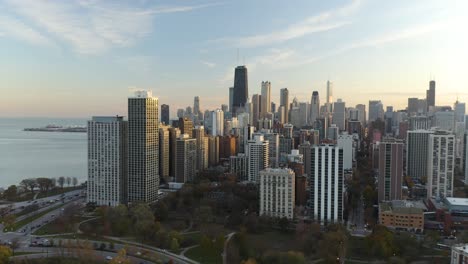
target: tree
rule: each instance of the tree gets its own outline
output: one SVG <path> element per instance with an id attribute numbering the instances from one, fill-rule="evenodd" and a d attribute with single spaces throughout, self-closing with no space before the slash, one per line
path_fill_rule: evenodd
<path id="1" fill-rule="evenodd" d="M 159 201 L 161 202 L 156 203 L 154 210 L 154 214 L 156 219 L 159 221 L 163 221 L 167 219 L 169 211 L 167 206 L 165 202 L 163 201 Z"/>
<path id="2" fill-rule="evenodd" d="M 33 195 L 34 193 L 34 189 L 37 187 L 37 183 L 36 179 L 31 178 L 29 179 L 25 179 L 20 182 L 20 186 L 24 188 L 26 190 L 30 190 Z"/>
<path id="3" fill-rule="evenodd" d="M 289 227 L 289 220 L 285 217 L 284 217 L 280 219 L 278 223 L 280 230 L 284 232 L 287 231 L 288 225 Z"/>
<path id="4" fill-rule="evenodd" d="M 15 250 L 19 248 L 20 247 L 20 243 L 18 238 L 15 238 L 11 240 L 11 242 L 10 246 L 12 250 L 13 256 L 15 251 Z"/>
<path id="5" fill-rule="evenodd" d="M 124 235 L 128 233 L 132 223 L 131 224 L 131 220 L 129 217 L 128 208 L 124 205 L 120 205 L 118 206 L 113 208 L 109 208 L 108 215 L 108 219 L 110 222 L 112 233 L 113 233 L 120 236 Z"/>
<path id="6" fill-rule="evenodd" d="M 154 231 L 155 221 L 154 216 L 151 211 L 148 205 L 144 204 L 138 204 L 131 208 L 131 212 L 130 214 L 132 218 L 133 222 L 133 226 L 138 236 L 142 239 L 146 239 L 154 235 Z"/>
<path id="7" fill-rule="evenodd" d="M 200 240 L 200 246 L 202 249 L 203 250 L 207 251 L 211 251 L 213 247 L 213 244 L 211 239 L 205 235 L 204 234 Z"/>
<path id="8" fill-rule="evenodd" d="M 114 241 L 113 243 L 112 240 L 109 244 L 109 250 L 113 251 L 115 247 Z"/>
<path id="9" fill-rule="evenodd" d="M 3 219 L 3 222 L 5 227 L 7 230 L 11 230 L 13 227 L 16 221 L 16 216 L 13 214 L 8 214 L 10 215 L 6 215 Z"/>
<path id="10" fill-rule="evenodd" d="M 348 235 L 345 227 L 338 225 L 330 225 L 327 232 L 323 235 L 323 239 L 319 243 L 319 253 L 326 263 L 334 263 L 337 259 L 341 259 L 345 257 L 346 250 L 347 246 Z"/>
<path id="11" fill-rule="evenodd" d="M 179 244 L 177 239 L 176 238 L 172 238 L 170 246 L 170 250 L 172 251 L 176 251 L 179 250 Z"/>
<path id="12" fill-rule="evenodd" d="M 106 246 L 106 244 L 102 242 L 99 247 L 99 251 L 100 249 L 101 251 L 105 250 Z"/>
<path id="13" fill-rule="evenodd" d="M 66 180 L 67 186 L 70 187 L 72 181 L 71 177 L 67 177 Z"/>
<path id="14" fill-rule="evenodd" d="M 15 200 L 17 197 L 17 191 L 18 193 L 17 186 L 15 185 L 10 185 L 7 190 L 3 192 L 5 193 L 3 194 L 5 199 L 11 201 Z"/>
<path id="15" fill-rule="evenodd" d="M 368 252 L 373 256 L 386 258 L 390 257 L 397 252 L 397 248 L 394 242 L 394 236 L 392 232 L 388 230 L 385 226 L 380 225 L 376 225 L 373 230 L 372 234 L 366 238 Z"/>
<path id="16" fill-rule="evenodd" d="M 75 188 L 77 184 L 78 186 L 78 181 L 76 177 L 73 177 L 72 179 L 72 183 Z"/>
<path id="17" fill-rule="evenodd" d="M 223 252 L 224 248 L 225 240 L 225 238 L 223 234 L 219 234 L 216 239 L 214 244 L 214 248 L 219 252 Z"/>
<path id="18" fill-rule="evenodd" d="M 63 188 L 63 187 L 65 183 L 65 177 L 62 176 L 58 178 L 58 183 L 61 188 Z"/>
<path id="19" fill-rule="evenodd" d="M 12 255 L 13 254 L 11 249 L 5 246 L 0 246 L 0 263 L 9 263 L 9 259 Z"/>
<path id="20" fill-rule="evenodd" d="M 122 249 L 118 251 L 118 255 L 112 259 L 109 263 L 112 264 L 130 264 L 131 262 L 129 258 L 127 257 L 126 250 L 124 249 Z"/>

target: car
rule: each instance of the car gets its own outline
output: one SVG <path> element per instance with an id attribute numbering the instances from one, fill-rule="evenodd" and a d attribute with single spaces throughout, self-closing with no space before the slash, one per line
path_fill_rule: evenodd
<path id="1" fill-rule="evenodd" d="M 138 256 L 141 256 L 142 253 L 138 251 L 139 252 L 136 252 L 137 257 Z"/>
<path id="2" fill-rule="evenodd" d="M 106 259 L 108 261 L 112 260 L 113 258 L 111 256 L 107 256 Z"/>

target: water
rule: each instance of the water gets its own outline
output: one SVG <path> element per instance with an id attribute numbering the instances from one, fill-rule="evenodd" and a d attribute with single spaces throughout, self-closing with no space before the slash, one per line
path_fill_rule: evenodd
<path id="1" fill-rule="evenodd" d="M 0 187 L 6 187 L 13 184 L 18 184 L 22 179 L 42 177 L 57 178 L 61 176 L 68 177 L 75 177 L 81 182 L 85 181 L 87 176 L 87 133 L 34 132 L 22 131 L 23 128 L 38 127 L 43 127 L 49 124 L 66 126 L 77 125 L 83 126 L 87 124 L 85 119 L 65 119 L 29 118 L 12 119 L 8 118 L 0 118 Z"/>

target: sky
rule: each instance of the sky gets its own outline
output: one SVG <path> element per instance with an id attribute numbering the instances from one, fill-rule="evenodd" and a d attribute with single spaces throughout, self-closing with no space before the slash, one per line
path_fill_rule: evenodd
<path id="1" fill-rule="evenodd" d="M 343 98 L 348 108 L 360 103 L 367 104 L 370 99 L 382 100 L 384 106 L 391 105 L 396 109 L 405 109 L 408 97 L 423 97 L 431 79 L 436 79 L 436 105 L 452 105 L 456 100 L 468 102 L 468 83 L 464 78 L 468 72 L 468 35 L 465 30 L 468 23 L 468 1 L 415 0 L 411 1 L 332 0 L 328 1 L 304 0 L 288 1 L 246 0 L 230 1 L 208 0 L 182 1 L 147 1 L 143 0 L 115 1 L 78 0 L 70 1 L 15 0 L 0 0 L 0 117 L 89 117 L 95 115 L 126 115 L 127 99 L 137 88 L 151 90 L 161 104 L 170 104 L 172 118 L 178 109 L 193 104 L 193 97 L 199 95 L 202 110 L 219 108 L 221 104 L 228 104 L 229 87 L 233 86 L 234 69 L 236 65 L 247 65 L 249 78 L 249 95 L 260 93 L 261 80 L 269 80 L 272 85 L 272 101 L 279 103 L 279 89 L 288 87 L 291 101 L 295 96 L 301 101 L 309 101 L 313 91 L 318 91 L 324 103 L 327 79 L 334 83 L 334 99 Z"/>

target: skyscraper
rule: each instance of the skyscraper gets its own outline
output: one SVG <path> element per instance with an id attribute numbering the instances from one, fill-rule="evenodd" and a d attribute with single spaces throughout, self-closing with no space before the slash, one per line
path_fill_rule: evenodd
<path id="1" fill-rule="evenodd" d="M 319 95 L 318 91 L 313 91 L 311 99 L 310 107 L 309 124 L 313 125 L 316 120 L 320 117 L 320 104 Z"/>
<path id="2" fill-rule="evenodd" d="M 266 215 L 272 217 L 281 218 L 285 217 L 289 219 L 293 219 L 295 202 L 295 174 L 291 169 L 285 168 L 277 169 L 267 168 L 267 169 L 260 171 L 259 178 L 260 176 L 259 183 L 260 183 L 259 190 L 259 194 L 260 198 L 259 203 L 260 215 Z"/>
<path id="3" fill-rule="evenodd" d="M 453 186 L 455 166 L 455 136 L 447 131 L 435 131 L 434 133 L 429 135 L 427 171 L 427 197 L 437 197 L 439 198 L 452 197 L 453 193 Z"/>
<path id="4" fill-rule="evenodd" d="M 455 118 L 455 122 L 465 122 L 466 105 L 465 103 L 462 103 L 457 100 L 454 105 Z"/>
<path id="5" fill-rule="evenodd" d="M 169 165 L 170 155 L 170 145 L 169 130 L 169 126 L 164 126 L 164 125 L 159 128 L 159 176 L 163 179 L 164 179 L 166 183 L 169 182 L 170 164 Z"/>
<path id="6" fill-rule="evenodd" d="M 142 202 L 149 203 L 154 202 L 158 199 L 159 177 L 159 127 L 158 104 L 158 99 L 152 96 L 151 91 L 136 91 L 135 96 L 128 99 L 128 198 L 128 202 Z"/>
<path id="7" fill-rule="evenodd" d="M 202 112 L 201 114 L 200 107 L 200 100 L 199 96 L 195 96 L 194 99 L 194 105 L 193 110 L 194 120 L 198 125 L 198 121 L 202 119 L 203 119 Z"/>
<path id="8" fill-rule="evenodd" d="M 379 143 L 378 150 L 379 155 L 378 168 L 379 172 L 378 177 L 378 200 L 381 201 L 402 200 L 403 161 L 403 142 L 398 140 L 384 139 L 384 141 Z"/>
<path id="9" fill-rule="evenodd" d="M 427 109 L 428 111 L 432 108 L 430 107 L 435 107 L 435 94 L 436 82 L 433 80 L 431 80 L 429 84 L 429 88 L 426 92 Z"/>
<path id="10" fill-rule="evenodd" d="M 192 135 L 192 131 L 194 126 L 193 125 L 193 121 L 187 117 L 183 117 L 185 118 L 179 118 L 179 128 L 181 132 L 181 134 L 186 134 L 190 136 Z"/>
<path id="11" fill-rule="evenodd" d="M 346 130 L 346 113 L 345 102 L 344 102 L 340 99 L 339 98 L 337 102 L 334 102 L 333 111 L 333 117 L 332 115 L 333 124 L 336 124 L 340 131 L 342 131 Z"/>
<path id="12" fill-rule="evenodd" d="M 192 137 L 197 140 L 196 141 L 196 170 L 199 171 L 205 170 L 208 166 L 208 144 L 207 142 L 208 140 L 205 135 L 205 131 L 203 126 L 197 126 L 193 129 L 193 133 Z"/>
<path id="13" fill-rule="evenodd" d="M 463 161 L 463 167 L 465 182 L 465 184 L 468 184 L 468 131 L 465 131 L 464 138 L 463 143 L 464 141 L 464 147 L 462 163 Z"/>
<path id="14" fill-rule="evenodd" d="M 252 107 L 252 121 L 255 126 L 257 126 L 257 123 L 260 118 L 261 110 L 261 95 L 255 94 L 252 97 L 251 105 Z"/>
<path id="15" fill-rule="evenodd" d="M 358 119 L 361 123 L 361 125 L 365 126 L 367 121 L 366 116 L 367 118 L 366 111 L 366 106 L 363 104 L 359 104 L 355 106 L 358 112 Z"/>
<path id="16" fill-rule="evenodd" d="M 343 158 L 343 150 L 337 146 L 331 145 L 315 145 L 303 148 L 305 170 L 307 174 L 310 193 L 308 203 L 310 210 L 311 217 L 315 220 L 323 224 L 334 223 L 343 221 L 343 199 L 344 181 Z"/>
<path id="17" fill-rule="evenodd" d="M 211 112 L 211 118 L 212 126 L 211 132 L 210 134 L 214 136 L 223 136 L 224 134 L 224 112 L 220 109 L 218 109 Z"/>
<path id="18" fill-rule="evenodd" d="M 333 83 L 328 80 L 327 83 L 327 98 L 326 103 L 328 104 L 332 104 L 333 102 Z"/>
<path id="19" fill-rule="evenodd" d="M 229 110 L 232 114 L 234 111 L 233 107 L 234 97 L 234 87 L 230 87 L 229 90 Z"/>
<path id="20" fill-rule="evenodd" d="M 178 128 L 173 127 L 169 127 L 169 154 L 170 158 L 169 165 L 169 173 L 171 177 L 175 177 L 176 157 L 176 149 L 177 145 L 176 144 L 177 140 L 180 136 L 180 129 Z"/>
<path id="21" fill-rule="evenodd" d="M 87 202 L 94 203 L 99 206 L 115 206 L 126 203 L 127 195 L 127 122 L 121 117 L 93 117 L 91 121 L 88 121 L 88 171 L 87 194 Z"/>
<path id="22" fill-rule="evenodd" d="M 244 107 L 247 101 L 248 95 L 248 79 L 247 68 L 244 66 L 239 66 L 235 68 L 234 84 L 233 105 L 234 110 L 233 113 L 234 117 L 237 113 L 237 109 Z"/>
<path id="23" fill-rule="evenodd" d="M 261 116 L 264 117 L 267 115 L 265 114 L 271 112 L 271 83 L 268 81 L 262 81 L 261 88 L 261 94 L 262 98 L 261 103 Z"/>
<path id="24" fill-rule="evenodd" d="M 165 125 L 169 125 L 170 116 L 170 112 L 169 105 L 165 104 L 162 104 L 161 107 L 161 122 L 165 124 Z"/>
<path id="25" fill-rule="evenodd" d="M 369 122 L 372 122 L 377 120 L 378 119 L 384 120 L 384 114 L 383 105 L 380 100 L 370 100 L 369 103 Z"/>
<path id="26" fill-rule="evenodd" d="M 429 136 L 435 132 L 428 130 L 415 130 L 407 132 L 406 151 L 406 175 L 414 179 L 420 180 L 424 180 L 427 176 L 428 145 L 429 141 Z"/>
<path id="27" fill-rule="evenodd" d="M 264 139 L 263 135 L 255 134 L 253 140 L 249 140 L 247 144 L 248 168 L 248 181 L 258 183 L 259 179 L 259 172 L 264 169 L 268 167 L 269 155 L 269 142 Z"/>
<path id="28" fill-rule="evenodd" d="M 176 142 L 176 154 L 175 181 L 181 183 L 192 182 L 195 180 L 196 170 L 197 153 L 196 148 L 196 139 L 190 137 L 186 134 L 181 134 Z"/>
<path id="29" fill-rule="evenodd" d="M 289 92 L 287 88 L 284 88 L 280 89 L 280 106 L 283 106 L 284 108 L 284 123 L 288 123 L 289 121 Z"/>

